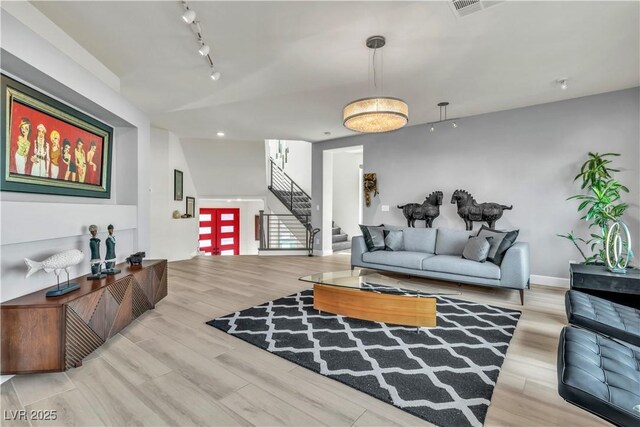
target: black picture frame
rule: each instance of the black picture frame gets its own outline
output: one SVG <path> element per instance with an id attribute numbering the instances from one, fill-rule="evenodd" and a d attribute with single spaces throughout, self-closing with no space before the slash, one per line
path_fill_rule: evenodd
<path id="1" fill-rule="evenodd" d="M 183 199 L 183 172 L 179 170 L 175 169 L 174 170 L 174 200 L 177 201 L 182 201 Z"/>
<path id="2" fill-rule="evenodd" d="M 190 217 L 195 217 L 195 199 L 196 198 L 187 196 L 186 199 L 186 209 L 185 213 Z"/>
<path id="3" fill-rule="evenodd" d="M 0 191 L 62 195 L 80 197 L 103 198 L 107 199 L 111 197 L 111 183 L 113 128 L 106 124 L 5 75 L 1 73 L 0 78 L 1 103 L 0 124 L 2 128 L 0 146 Z M 37 152 L 37 135 L 41 125 L 43 129 L 44 137 L 43 149 Z M 23 125 L 30 130 L 20 143 Z M 24 151 L 20 156 L 17 151 Z"/>

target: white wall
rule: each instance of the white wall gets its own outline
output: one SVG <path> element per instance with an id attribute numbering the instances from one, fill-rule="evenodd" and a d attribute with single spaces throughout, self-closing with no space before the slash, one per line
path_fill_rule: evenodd
<path id="1" fill-rule="evenodd" d="M 55 26 L 48 26 L 39 33 L 44 26 L 26 26 L 23 22 L 44 22 L 42 14 L 28 3 L 3 2 L 0 14 L 2 49 L 0 57 L 2 72 L 38 90 L 114 127 L 114 149 L 112 169 L 112 196 L 109 200 L 60 196 L 2 192 L 0 204 L 2 236 L 0 251 L 2 270 L 1 274 L 0 299 L 5 301 L 55 284 L 55 278 L 42 272 L 25 280 L 26 267 L 23 261 L 24 257 L 40 260 L 64 249 L 77 248 L 88 252 L 88 225 L 95 224 L 99 226 L 99 237 L 104 238 L 107 225 L 113 222 L 118 240 L 117 253 L 119 262 L 135 251 L 149 249 L 150 236 L 149 217 L 149 118 L 113 90 L 113 80 L 106 77 L 107 83 L 80 64 L 91 62 L 92 72 L 96 63 L 87 59 L 88 53 L 66 48 L 64 53 L 51 43 L 63 45 L 76 43 Z M 72 270 L 72 277 L 89 273 L 88 255 L 84 262 Z M 11 14 L 19 15 L 19 20 Z"/>
<path id="2" fill-rule="evenodd" d="M 186 212 L 186 197 L 198 197 L 192 177 L 191 171 L 184 155 L 180 140 L 171 132 L 152 127 L 151 132 L 152 142 L 151 146 L 152 182 L 151 205 L 151 248 L 147 256 L 151 258 L 165 258 L 171 261 L 188 259 L 196 254 L 198 245 L 198 230 L 197 207 L 196 202 L 196 215 L 192 218 L 186 218 L 174 219 L 172 215 L 174 210 L 179 210 L 182 215 Z M 183 201 L 174 201 L 174 169 L 182 170 L 183 174 Z"/>
<path id="3" fill-rule="evenodd" d="M 289 149 L 288 160 L 285 165 L 280 158 L 276 162 L 292 180 L 310 195 L 312 185 L 311 182 L 312 144 L 306 141 L 284 140 L 282 142 L 286 144 Z M 269 156 L 275 160 L 278 147 L 278 140 L 267 140 L 269 151 Z"/>
<path id="4" fill-rule="evenodd" d="M 255 215 L 259 215 L 259 211 L 264 209 L 264 200 L 221 200 L 199 199 L 197 209 L 202 208 L 239 208 L 240 222 L 240 244 L 239 255 L 258 255 L 259 240 L 255 240 Z"/>
<path id="5" fill-rule="evenodd" d="M 265 141 L 235 141 L 216 139 L 182 139 L 181 141 L 186 159 L 190 167 L 197 192 L 201 198 L 215 199 L 220 198 L 236 198 L 242 196 L 253 198 L 262 198 L 267 190 L 266 182 L 265 153 Z"/>
<path id="6" fill-rule="evenodd" d="M 640 89 L 625 90 L 552 103 L 464 118 L 457 129 L 444 125 L 437 126 L 434 133 L 425 125 L 412 126 L 394 132 L 350 137 L 313 144 L 313 204 L 322 204 L 324 195 L 322 179 L 324 151 L 361 144 L 364 149 L 364 172 L 377 172 L 379 196 L 372 199 L 372 206 L 364 208 L 364 221 L 369 224 L 389 223 L 402 225 L 406 221 L 395 205 L 422 201 L 431 191 L 442 190 L 445 196 L 440 216 L 434 222 L 434 227 L 464 228 L 464 223 L 457 215 L 455 206 L 450 203 L 453 191 L 460 188 L 470 191 L 478 202 L 497 202 L 515 206 L 496 223 L 499 229 L 520 228 L 519 240 L 529 242 L 531 250 L 531 270 L 533 275 L 568 278 L 568 261 L 581 259 L 571 243 L 555 235 L 575 230 L 576 234 L 587 237 L 587 224 L 576 211 L 578 202 L 565 200 L 570 196 L 580 192 L 579 184 L 572 181 L 588 152 L 615 152 L 623 154 L 614 163 L 623 170 L 615 176 L 631 190 L 622 197 L 630 206 L 624 217 L 632 232 L 632 241 L 640 242 L 640 143 Z M 325 223 L 322 211 L 313 209 L 313 226 Z M 390 206 L 388 212 L 382 212 L 382 205 Z M 640 251 L 636 251 L 636 265 Z"/>
<path id="7" fill-rule="evenodd" d="M 361 234 L 359 227 L 359 220 L 360 202 L 359 198 L 360 166 L 363 160 L 363 153 L 351 153 L 340 151 L 333 152 L 333 190 L 332 217 L 335 224 L 341 228 L 343 233 L 347 233 L 350 241 L 352 236 Z"/>

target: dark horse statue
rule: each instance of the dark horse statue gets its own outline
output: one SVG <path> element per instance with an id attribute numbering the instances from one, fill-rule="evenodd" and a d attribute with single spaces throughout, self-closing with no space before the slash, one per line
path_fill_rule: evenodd
<path id="1" fill-rule="evenodd" d="M 421 205 L 417 203 L 412 203 L 402 206 L 398 205 L 397 207 L 403 210 L 403 214 L 407 220 L 408 226 L 411 227 L 415 227 L 415 220 L 425 220 L 426 222 L 425 226 L 428 228 L 432 227 L 434 219 L 440 215 L 439 206 L 442 205 L 443 197 L 442 191 L 435 191 L 425 198 L 425 200 Z"/>
<path id="2" fill-rule="evenodd" d="M 466 190 L 457 190 L 452 194 L 451 204 L 457 203 L 457 210 L 458 214 L 465 222 L 466 226 L 466 230 L 473 230 L 473 221 L 487 221 L 489 228 L 494 229 L 495 222 L 503 216 L 503 210 L 511 210 L 513 206 L 507 206 L 495 203 L 484 203 L 478 204 L 472 196 Z"/>

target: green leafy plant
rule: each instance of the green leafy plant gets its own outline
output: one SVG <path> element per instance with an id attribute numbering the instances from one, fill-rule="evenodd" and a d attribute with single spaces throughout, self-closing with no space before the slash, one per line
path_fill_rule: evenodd
<path id="1" fill-rule="evenodd" d="M 578 212 L 584 212 L 582 219 L 590 222 L 589 229 L 595 227 L 600 229 L 596 232 L 591 232 L 588 240 L 575 236 L 573 231 L 564 235 L 557 235 L 571 241 L 579 251 L 583 258 L 583 263 L 589 264 L 605 262 L 606 258 L 605 244 L 607 232 L 610 224 L 618 220 L 628 208 L 628 204 L 621 201 L 621 192 L 629 192 L 627 187 L 614 179 L 613 174 L 621 170 L 611 167 L 612 160 L 609 158 L 619 156 L 619 153 L 606 153 L 602 154 L 588 152 L 588 159 L 582 166 L 579 173 L 574 177 L 574 182 L 581 180 L 581 190 L 587 190 L 587 194 L 579 194 L 570 197 L 566 200 L 579 200 Z M 587 246 L 593 254 L 587 256 L 579 244 Z"/>

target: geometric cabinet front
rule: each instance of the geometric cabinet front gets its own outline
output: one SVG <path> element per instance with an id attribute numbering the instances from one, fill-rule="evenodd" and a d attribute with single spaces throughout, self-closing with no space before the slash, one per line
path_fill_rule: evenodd
<path id="1" fill-rule="evenodd" d="M 156 303 L 167 295 L 167 280 L 166 261 L 146 267 L 141 267 L 129 275 L 118 280 L 103 289 L 91 293 L 68 303 L 66 313 L 65 364 L 65 369 L 80 366 L 84 358 L 142 314 L 148 310 L 154 308 Z"/>

